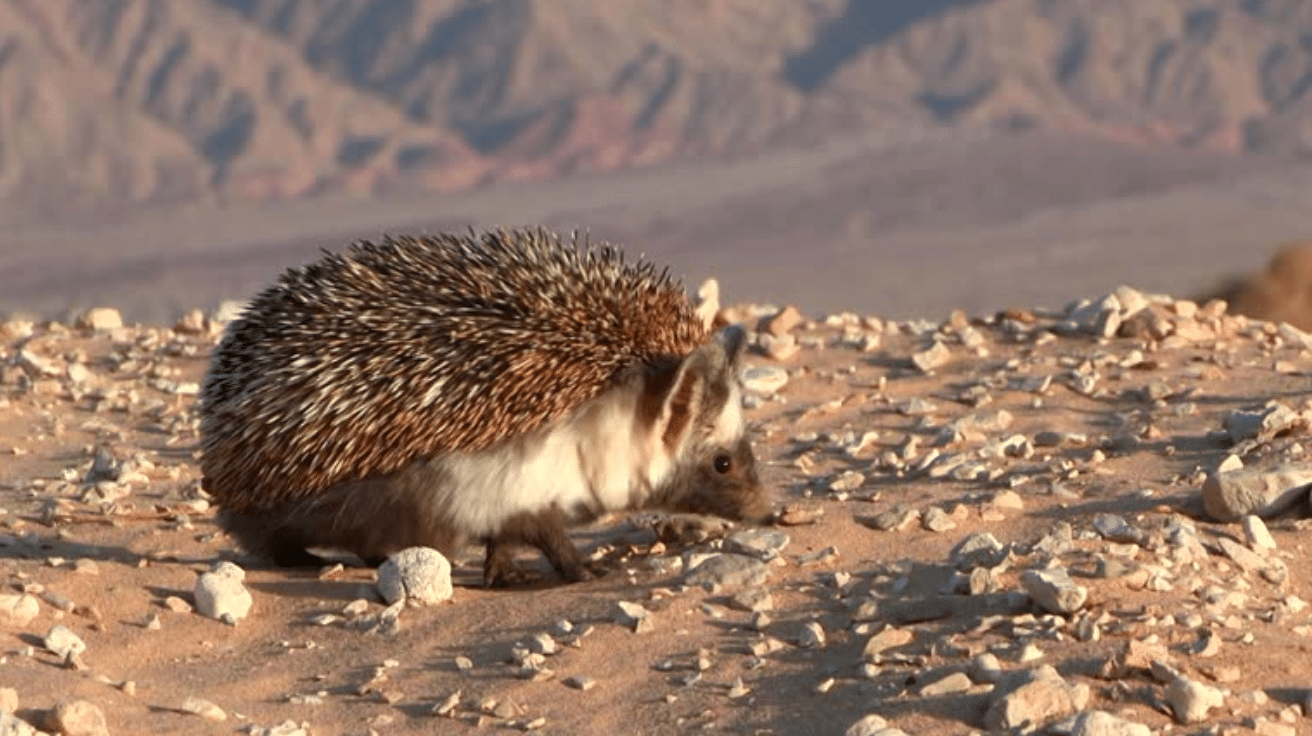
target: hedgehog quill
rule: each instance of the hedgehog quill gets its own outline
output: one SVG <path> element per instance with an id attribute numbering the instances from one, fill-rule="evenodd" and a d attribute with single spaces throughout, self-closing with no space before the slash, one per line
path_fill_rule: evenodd
<path id="1" fill-rule="evenodd" d="M 501 587 L 524 579 L 513 563 L 516 546 L 536 547 L 567 582 L 593 577 L 567 530 L 619 510 L 662 509 L 760 523 L 770 511 L 770 497 L 759 481 L 742 408 L 738 369 L 747 334 L 735 324 L 711 332 L 698 317 L 683 288 L 650 262 L 629 262 L 615 247 L 565 239 L 541 228 L 364 240 L 281 275 L 230 326 L 213 355 L 201 394 L 202 485 L 219 506 L 219 522 L 247 552 L 282 567 L 324 564 L 311 548 L 347 550 L 373 566 L 405 547 L 429 545 L 452 557 L 467 541 L 485 544 L 484 583 Z"/>

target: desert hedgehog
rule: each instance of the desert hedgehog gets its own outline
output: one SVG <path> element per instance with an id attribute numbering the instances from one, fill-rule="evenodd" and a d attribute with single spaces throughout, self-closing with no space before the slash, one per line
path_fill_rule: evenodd
<path id="1" fill-rule="evenodd" d="M 232 322 L 212 358 L 201 395 L 202 483 L 218 504 L 220 524 L 248 551 L 284 567 L 322 564 L 310 548 L 334 548 L 354 553 L 371 565 L 408 546 L 431 546 L 451 557 L 466 540 L 485 543 L 484 582 L 492 586 L 512 581 L 519 571 L 511 564 L 515 544 L 537 547 L 566 581 L 592 576 L 565 530 L 610 511 L 645 508 L 709 514 L 736 520 L 761 521 L 770 508 L 746 433 L 737 370 L 746 335 L 738 325 L 709 332 L 679 285 L 649 263 L 630 263 L 612 246 L 566 241 L 544 229 L 523 229 L 363 241 L 284 274 Z"/>

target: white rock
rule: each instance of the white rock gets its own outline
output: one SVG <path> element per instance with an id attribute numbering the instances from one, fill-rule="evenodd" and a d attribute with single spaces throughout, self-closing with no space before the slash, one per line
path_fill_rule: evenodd
<path id="1" fill-rule="evenodd" d="M 57 624 L 48 631 L 44 638 L 43 644 L 47 649 L 62 659 L 66 658 L 70 655 L 80 655 L 86 651 L 86 645 L 80 637 L 62 624 Z"/>
<path id="2" fill-rule="evenodd" d="M 744 369 L 739 376 L 744 388 L 748 391 L 764 394 L 772 394 L 777 392 L 788 383 L 788 375 L 785 369 L 775 366 L 761 366 Z"/>
<path id="3" fill-rule="evenodd" d="M 0 628 L 17 629 L 23 628 L 39 614 L 40 608 L 38 601 L 34 596 L 23 594 L 2 594 L 0 598 Z"/>
<path id="4" fill-rule="evenodd" d="M 1250 468 L 1208 474 L 1203 486 L 1203 503 L 1208 514 L 1218 521 L 1227 522 L 1237 521 L 1244 515 L 1251 514 L 1268 518 L 1286 510 L 1308 497 L 1308 485 L 1312 483 L 1312 463 L 1290 463 L 1269 468 Z"/>
<path id="5" fill-rule="evenodd" d="M 1241 519 L 1247 545 L 1256 550 L 1277 550 L 1277 544 L 1267 527 L 1260 517 L 1252 515 L 1246 515 Z"/>
<path id="6" fill-rule="evenodd" d="M 11 714 L 0 711 L 0 736 L 38 736 L 38 732 L 33 726 Z"/>
<path id="7" fill-rule="evenodd" d="M 987 728 L 995 730 L 1009 730 L 1042 723 L 1067 716 L 1084 708 L 1088 701 L 1090 692 L 1088 686 L 1082 683 L 1073 686 L 1064 680 L 1051 665 L 1043 665 L 1036 669 L 1009 673 L 994 689 L 992 702 L 985 716 L 984 723 Z"/>
<path id="8" fill-rule="evenodd" d="M 243 585 L 245 570 L 230 562 L 223 561 L 216 564 L 211 571 L 202 574 L 198 579 L 194 589 L 197 610 L 203 615 L 210 618 L 232 622 L 246 617 L 253 604 L 253 598 Z"/>
<path id="9" fill-rule="evenodd" d="M 86 700 L 73 700 L 60 703 L 51 712 L 49 718 L 49 726 L 58 733 L 67 736 L 109 736 L 109 730 L 104 714 L 99 707 Z"/>
<path id="10" fill-rule="evenodd" d="M 1048 732 L 1062 736 L 1151 736 L 1152 732 L 1148 726 L 1125 720 L 1105 711 L 1092 710 L 1082 712 L 1051 727 Z"/>
<path id="11" fill-rule="evenodd" d="M 1181 723 L 1198 723 L 1204 721 L 1210 709 L 1222 707 L 1224 703 L 1223 693 L 1219 690 L 1186 677 L 1179 676 L 1166 688 L 1165 697 L 1172 708 L 1177 721 Z"/>
<path id="12" fill-rule="evenodd" d="M 97 331 L 106 331 L 121 328 L 123 324 L 121 313 L 117 309 L 106 307 L 97 307 L 86 310 L 77 320 L 77 326 L 84 329 L 89 329 Z"/>
<path id="13" fill-rule="evenodd" d="M 448 600 L 454 596 L 450 562 L 440 551 L 425 547 L 413 547 L 398 552 L 387 559 L 378 569 L 378 590 L 383 599 L 389 604 L 405 599 L 408 605 L 425 606 Z"/>
<path id="14" fill-rule="evenodd" d="M 1065 614 L 1072 613 L 1080 609 L 1087 600 L 1089 590 L 1073 582 L 1065 568 L 1052 568 L 1041 570 L 1028 570 L 1022 573 L 1020 581 L 1025 590 L 1038 605 L 1050 613 Z"/>

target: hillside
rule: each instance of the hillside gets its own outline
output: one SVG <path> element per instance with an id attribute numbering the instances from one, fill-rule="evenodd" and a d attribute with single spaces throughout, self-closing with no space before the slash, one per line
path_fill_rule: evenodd
<path id="1" fill-rule="evenodd" d="M 739 155 L 873 131 L 906 136 L 928 125 L 1030 129 L 1232 153 L 1303 154 L 1312 144 L 1312 51 L 1300 40 L 1312 30 L 1312 6 L 1293 0 L 1070 0 L 937 0 L 848 1 L 644 0 L 408 0 L 2 0 L 0 10 L 0 214 L 12 222 L 135 205 L 298 197 L 335 192 L 358 196 L 404 191 L 447 191 L 493 181 L 534 179 Z"/>

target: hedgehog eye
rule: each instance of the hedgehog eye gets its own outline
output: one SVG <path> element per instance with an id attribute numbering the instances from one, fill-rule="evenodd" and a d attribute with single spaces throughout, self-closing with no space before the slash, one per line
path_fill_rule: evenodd
<path id="1" fill-rule="evenodd" d="M 713 462 L 713 467 L 717 473 L 724 474 L 728 472 L 731 468 L 732 464 L 730 456 L 726 454 L 719 454 L 714 457 Z"/>

